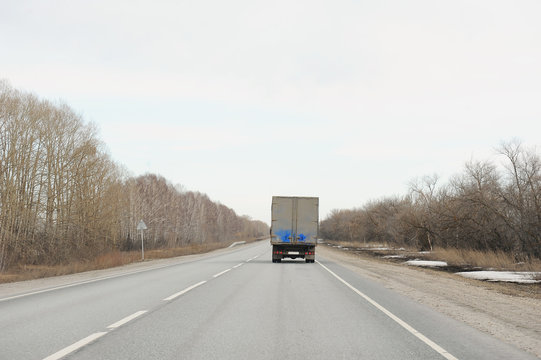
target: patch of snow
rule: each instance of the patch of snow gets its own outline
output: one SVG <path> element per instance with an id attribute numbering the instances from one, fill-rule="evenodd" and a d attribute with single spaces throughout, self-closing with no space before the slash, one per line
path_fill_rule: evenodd
<path id="1" fill-rule="evenodd" d="M 382 251 L 392 250 L 390 248 L 382 247 L 376 247 L 374 248 L 369 248 L 369 250 Z"/>
<path id="2" fill-rule="evenodd" d="M 410 260 L 405 263 L 408 265 L 416 266 L 429 267 L 444 267 L 448 265 L 446 262 L 440 261 L 436 261 L 418 260 Z"/>
<path id="3" fill-rule="evenodd" d="M 494 282 L 504 282 L 527 283 L 540 283 L 541 280 L 535 280 L 535 277 L 541 276 L 541 272 L 519 272 L 497 271 L 474 271 L 470 272 L 460 272 L 456 274 L 469 278 L 473 279 L 489 281 Z"/>
<path id="4" fill-rule="evenodd" d="M 383 258 L 405 258 L 405 256 L 403 255 L 385 255 L 387 256 L 383 256 Z"/>
<path id="5" fill-rule="evenodd" d="M 421 254 L 429 254 L 432 252 L 428 251 L 422 251 L 417 253 Z"/>

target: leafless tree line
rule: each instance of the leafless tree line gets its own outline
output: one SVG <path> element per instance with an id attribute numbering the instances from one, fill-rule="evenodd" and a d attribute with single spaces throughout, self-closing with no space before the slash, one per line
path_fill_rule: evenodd
<path id="1" fill-rule="evenodd" d="M 268 226 L 265 222 L 251 220 L 248 216 L 239 216 L 231 209 L 222 204 L 211 201 L 207 195 L 196 192 L 185 192 L 178 186 L 173 186 L 162 177 L 150 174 L 135 178 L 130 178 L 124 183 L 125 201 L 126 205 L 120 218 L 120 235 L 123 240 L 121 249 L 128 250 L 140 245 L 136 226 L 139 220 L 143 218 L 148 228 L 145 232 L 145 247 L 154 248 L 165 248 L 193 244 L 201 244 L 207 242 L 228 242 L 239 239 L 252 239 L 266 235 L 268 231 Z"/>
<path id="2" fill-rule="evenodd" d="M 93 125 L 86 123 L 66 105 L 58 105 L 12 88 L 6 81 L 0 81 L 0 272 L 11 264 L 24 263 L 58 263 L 73 259 L 90 259 L 102 253 L 116 249 L 128 249 L 136 245 L 136 224 L 143 218 L 148 227 L 145 240 L 149 247 L 171 247 L 194 243 L 229 241 L 241 237 L 256 237 L 267 233 L 267 224 L 236 215 L 234 211 L 223 205 L 212 202 L 205 194 L 184 191 L 171 185 L 163 178 L 153 175 L 131 178 L 107 155 Z"/>
<path id="3" fill-rule="evenodd" d="M 330 240 L 372 241 L 417 247 L 422 250 L 429 250 L 435 247 L 483 250 L 499 250 L 514 254 L 517 259 L 541 258 L 541 159 L 535 150 L 527 149 L 518 141 L 504 143 L 497 149 L 502 163 L 487 161 L 468 162 L 463 172 L 453 178 L 446 184 L 440 184 L 436 176 L 429 176 L 411 183 L 409 192 L 406 196 L 386 198 L 368 203 L 361 208 L 349 210 L 336 210 L 320 224 L 322 235 Z"/>

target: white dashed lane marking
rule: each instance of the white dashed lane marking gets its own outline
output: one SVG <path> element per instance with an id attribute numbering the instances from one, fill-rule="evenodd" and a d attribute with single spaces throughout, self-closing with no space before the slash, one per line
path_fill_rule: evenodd
<path id="1" fill-rule="evenodd" d="M 221 272 L 214 275 L 213 274 L 213 278 L 216 278 L 232 270 L 231 268 L 229 269 L 227 269 Z"/>
<path id="2" fill-rule="evenodd" d="M 101 337 L 108 332 L 98 332 L 93 334 L 92 334 L 85 338 L 59 351 L 43 359 L 44 360 L 56 360 L 60 359 L 73 352 L 85 346 Z"/>
<path id="3" fill-rule="evenodd" d="M 139 311 L 133 314 L 128 316 L 121 320 L 115 323 L 108 326 L 109 329 L 112 329 L 117 328 L 138 317 L 142 315 L 148 311 L 144 310 L 143 311 Z"/>
<path id="4" fill-rule="evenodd" d="M 191 286 L 187 288 L 168 297 L 162 300 L 167 301 L 168 301 L 172 300 L 181 295 L 182 295 L 207 282 L 206 280 L 205 280 Z"/>

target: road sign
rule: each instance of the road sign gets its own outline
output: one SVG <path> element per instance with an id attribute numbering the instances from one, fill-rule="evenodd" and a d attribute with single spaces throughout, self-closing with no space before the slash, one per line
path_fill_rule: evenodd
<path id="1" fill-rule="evenodd" d="M 146 230 L 147 228 L 146 224 L 145 224 L 142 219 L 138 224 L 137 226 L 137 230 Z"/>

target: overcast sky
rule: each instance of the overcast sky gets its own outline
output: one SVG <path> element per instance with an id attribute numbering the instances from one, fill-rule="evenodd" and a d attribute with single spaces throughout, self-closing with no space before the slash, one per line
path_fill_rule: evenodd
<path id="1" fill-rule="evenodd" d="M 492 159 L 499 142 L 517 137 L 530 147 L 541 144 L 541 0 L 434 1 L 428 0 L 318 1 L 247 0 L 211 1 L 94 1 L 80 0 L 50 1 L 0 0 L 0 78 L 7 79 L 14 87 L 33 92 L 43 98 L 66 102 L 87 121 L 95 122 L 112 158 L 136 175 L 148 172 L 161 174 L 171 182 L 204 193 L 238 212 L 269 223 L 271 195 L 319 196 L 322 219 L 334 208 L 360 207 L 371 199 L 406 193 L 411 179 L 437 173 L 444 179 L 461 171 L 465 162 L 471 159 Z"/>

